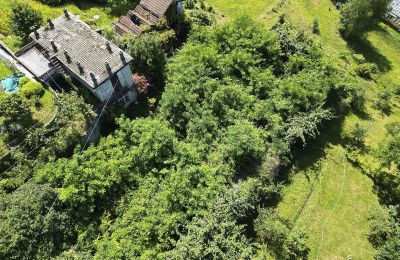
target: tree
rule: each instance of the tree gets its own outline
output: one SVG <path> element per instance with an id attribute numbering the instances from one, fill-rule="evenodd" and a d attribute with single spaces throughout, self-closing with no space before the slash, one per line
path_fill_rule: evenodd
<path id="1" fill-rule="evenodd" d="M 7 132 L 12 134 L 17 130 L 22 127 L 22 128 L 27 126 L 33 122 L 32 113 L 29 105 L 27 101 L 16 94 L 11 94 L 0 98 L 0 118 L 3 117 L 3 124 Z"/>
<path id="2" fill-rule="evenodd" d="M 148 78 L 159 87 L 163 83 L 164 79 L 164 69 L 166 62 L 166 56 L 162 46 L 160 38 L 156 34 L 152 33 L 142 34 L 142 35 L 129 38 L 127 42 L 127 52 L 133 57 L 132 68 L 136 73 L 146 76 Z"/>
<path id="3" fill-rule="evenodd" d="M 342 6 L 340 11 L 341 15 L 340 21 L 341 25 L 341 31 L 345 37 L 360 36 L 366 32 L 370 30 L 383 18 L 386 13 L 388 9 L 389 4 L 392 0 L 351 0 L 346 3 Z"/>
<path id="4" fill-rule="evenodd" d="M 374 211 L 371 217 L 370 222 L 370 228 L 371 232 L 369 235 L 369 239 L 372 244 L 377 248 L 377 252 L 374 258 L 379 260 L 400 259 L 400 210 L 399 206 L 389 206 Z"/>
<path id="5" fill-rule="evenodd" d="M 68 245 L 74 242 L 74 227 L 73 223 L 68 215 L 58 210 L 57 195 L 55 191 L 47 185 L 40 185 L 29 182 L 20 187 L 13 193 L 0 196 L 0 258 L 5 259 L 23 259 L 35 257 L 40 258 L 49 258 L 56 255 Z"/>
<path id="6" fill-rule="evenodd" d="M 286 220 L 282 219 L 276 212 L 270 209 L 261 209 L 257 218 L 254 223 L 258 241 L 267 245 L 268 249 L 275 255 L 277 259 L 307 259 L 310 249 L 306 246 L 307 235 L 303 232 L 290 230 L 289 226 Z"/>
<path id="7" fill-rule="evenodd" d="M 32 8 L 29 4 L 23 3 L 17 3 L 12 6 L 12 13 L 10 21 L 10 26 L 14 33 L 19 36 L 26 38 L 29 34 L 31 32 L 36 28 L 40 27 L 42 23 L 42 16 L 40 12 Z"/>

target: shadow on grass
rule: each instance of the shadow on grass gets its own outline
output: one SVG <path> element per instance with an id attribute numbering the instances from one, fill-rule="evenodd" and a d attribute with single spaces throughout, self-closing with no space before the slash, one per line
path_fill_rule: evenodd
<path id="1" fill-rule="evenodd" d="M 381 72 L 386 72 L 392 69 L 392 67 L 391 62 L 385 57 L 387 56 L 382 55 L 377 48 L 375 48 L 372 44 L 366 37 L 361 37 L 363 38 L 355 38 L 347 39 L 347 44 L 350 49 L 352 49 L 355 53 L 359 53 L 364 55 L 365 58 L 368 62 L 376 64 Z M 386 32 L 386 30 L 379 26 L 376 26 L 375 31 L 381 32 L 382 33 Z"/>
<path id="2" fill-rule="evenodd" d="M 325 150 L 329 145 L 334 145 L 339 144 L 343 142 L 341 135 L 342 130 L 344 121 L 344 116 L 342 116 L 332 120 L 325 124 L 320 130 L 320 135 L 316 138 L 312 140 L 308 140 L 307 144 L 304 146 L 300 143 L 296 145 L 293 149 L 293 157 L 292 161 L 296 163 L 289 165 L 283 169 L 279 175 L 278 180 L 290 185 L 290 176 L 289 176 L 291 168 L 295 167 L 299 171 L 306 172 L 305 170 L 312 167 L 316 167 L 316 163 L 322 158 L 326 155 Z M 306 175 L 307 180 L 310 181 L 310 177 Z"/>

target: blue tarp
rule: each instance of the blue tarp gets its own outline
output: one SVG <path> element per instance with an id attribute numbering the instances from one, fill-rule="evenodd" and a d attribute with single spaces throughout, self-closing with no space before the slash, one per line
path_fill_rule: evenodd
<path id="1" fill-rule="evenodd" d="M 18 92 L 19 88 L 19 82 L 21 77 L 17 75 L 12 75 L 0 81 L 3 89 L 6 93 L 13 93 Z"/>

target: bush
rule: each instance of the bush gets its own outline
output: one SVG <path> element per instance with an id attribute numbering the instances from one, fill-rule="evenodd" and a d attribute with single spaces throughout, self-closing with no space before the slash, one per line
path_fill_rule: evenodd
<path id="1" fill-rule="evenodd" d="M 191 17 L 194 23 L 198 25 L 205 26 L 210 26 L 214 24 L 215 24 L 215 20 L 213 16 L 209 13 L 205 11 L 201 10 L 195 10 L 191 11 Z"/>
<path id="2" fill-rule="evenodd" d="M 350 142 L 356 145 L 358 145 L 360 146 L 364 144 L 364 141 L 366 137 L 368 130 L 366 126 L 357 122 L 350 132 L 349 135 Z"/>
<path id="3" fill-rule="evenodd" d="M 137 37 L 128 38 L 127 43 L 127 51 L 133 58 L 132 66 L 133 70 L 142 75 L 146 76 L 153 83 L 157 86 L 161 85 L 163 81 L 164 69 L 166 61 L 166 56 L 159 35 L 152 33 L 146 33 L 148 34 L 143 34 Z"/>
<path id="4" fill-rule="evenodd" d="M 42 22 L 42 16 L 40 12 L 33 9 L 30 5 L 22 3 L 16 3 L 12 8 L 12 13 L 10 21 L 10 26 L 13 32 L 18 36 L 27 37 L 32 30 L 41 26 Z"/>
<path id="5" fill-rule="evenodd" d="M 358 76 L 362 77 L 366 79 L 370 79 L 372 78 L 372 74 L 376 73 L 378 69 L 377 68 L 376 64 L 370 63 L 364 63 L 356 65 L 354 69 Z"/>
<path id="6" fill-rule="evenodd" d="M 359 54 L 355 54 L 354 53 L 353 58 L 358 64 L 366 63 L 367 62 L 364 56 L 365 55 Z"/>
<path id="7" fill-rule="evenodd" d="M 22 77 L 19 81 L 19 85 L 22 86 L 31 81 L 28 77 Z"/>
<path id="8" fill-rule="evenodd" d="M 313 20 L 312 27 L 312 31 L 314 34 L 318 34 L 320 33 L 319 26 L 319 22 L 317 17 L 316 16 Z"/>
<path id="9" fill-rule="evenodd" d="M 48 5 L 53 6 L 59 5 L 63 3 L 64 2 L 66 1 L 64 0 L 38 0 L 41 2 Z"/>
<path id="10" fill-rule="evenodd" d="M 132 78 L 137 91 L 140 94 L 148 94 L 149 91 L 151 86 L 149 82 L 145 76 L 140 75 L 136 73 L 132 75 Z"/>
<path id="11" fill-rule="evenodd" d="M 385 90 L 378 93 L 377 98 L 374 104 L 374 107 L 379 110 L 386 114 L 390 113 L 391 107 L 390 102 L 391 104 L 392 95 L 391 91 L 387 89 L 385 89 Z"/>
<path id="12" fill-rule="evenodd" d="M 43 96 L 45 92 L 45 90 L 43 86 L 38 82 L 32 81 L 30 81 L 26 83 L 21 87 L 21 95 L 28 99 L 35 98 L 39 98 Z"/>
<path id="13" fill-rule="evenodd" d="M 364 89 L 360 88 L 357 88 L 352 91 L 351 108 L 356 112 L 364 112 L 365 110 L 365 105 L 367 101 L 366 92 Z"/>

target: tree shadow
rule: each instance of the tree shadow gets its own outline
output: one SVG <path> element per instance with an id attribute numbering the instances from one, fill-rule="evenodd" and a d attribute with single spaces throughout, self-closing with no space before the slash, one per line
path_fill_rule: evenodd
<path id="1" fill-rule="evenodd" d="M 293 167 L 296 167 L 297 170 L 304 173 L 308 181 L 311 181 L 310 176 L 307 175 L 306 170 L 316 166 L 317 162 L 326 155 L 325 149 L 331 145 L 336 145 L 344 142 L 341 135 L 344 122 L 344 115 L 332 120 L 326 123 L 322 126 L 320 130 L 320 134 L 317 138 L 309 140 L 306 145 L 299 143 L 294 146 L 292 154 L 292 163 L 283 168 L 278 176 L 278 181 L 283 182 L 286 184 L 291 184 L 290 176 L 290 172 Z"/>
<path id="2" fill-rule="evenodd" d="M 380 53 L 378 49 L 374 47 L 370 41 L 365 37 L 360 37 L 362 38 L 355 38 L 347 39 L 347 43 L 348 47 L 354 51 L 356 53 L 364 54 L 363 55 L 367 61 L 368 62 L 376 64 L 378 68 L 381 72 L 386 72 L 392 69 L 392 63 L 385 56 Z M 378 26 L 375 29 L 375 31 L 379 31 L 384 32 L 385 30 Z"/>

